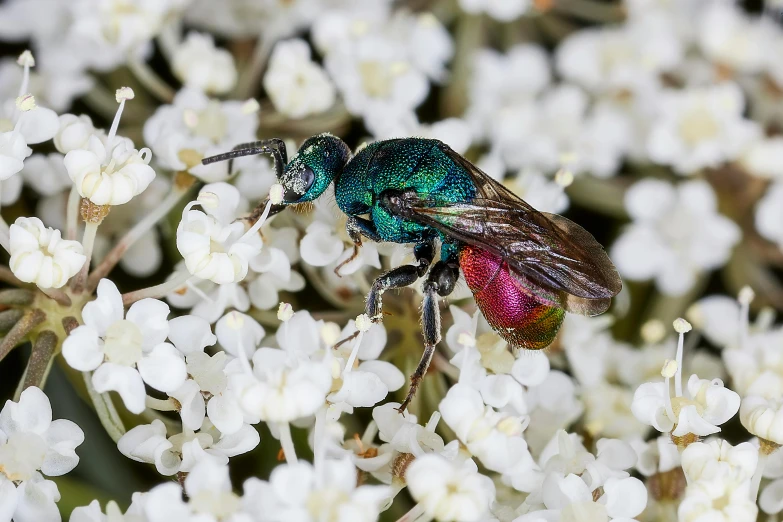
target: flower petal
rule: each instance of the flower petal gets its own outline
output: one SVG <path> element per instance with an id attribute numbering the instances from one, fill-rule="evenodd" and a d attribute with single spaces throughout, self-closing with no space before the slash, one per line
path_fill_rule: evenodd
<path id="1" fill-rule="evenodd" d="M 125 406 L 131 413 L 139 414 L 144 411 L 146 395 L 143 381 L 138 371 L 134 368 L 113 363 L 104 363 L 94 371 L 92 378 L 93 386 L 97 392 L 102 393 L 109 391 L 114 391 L 118 393 L 122 399 Z"/>
<path id="2" fill-rule="evenodd" d="M 152 387 L 163 392 L 172 392 L 181 386 L 187 378 L 187 370 L 183 355 L 172 345 L 168 343 L 162 343 L 155 347 L 137 363 L 138 371 L 145 382 Z"/>

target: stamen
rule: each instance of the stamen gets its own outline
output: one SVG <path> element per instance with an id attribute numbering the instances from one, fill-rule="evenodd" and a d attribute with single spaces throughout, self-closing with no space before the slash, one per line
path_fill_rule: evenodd
<path id="1" fill-rule="evenodd" d="M 356 327 L 359 332 L 358 336 L 344 368 L 343 375 L 350 373 L 357 357 L 359 349 L 364 333 L 370 329 L 372 322 L 366 314 L 361 314 L 355 318 L 355 323 Z"/>
<path id="2" fill-rule="evenodd" d="M 676 357 L 677 372 L 675 378 L 675 393 L 677 397 L 682 397 L 682 365 L 684 341 L 684 334 L 692 329 L 692 327 L 684 318 L 679 318 L 674 321 L 673 325 L 675 330 L 679 335 Z"/>
<path id="3" fill-rule="evenodd" d="M 115 98 L 119 106 L 111 126 L 107 139 L 107 150 L 110 151 L 112 143 L 116 135 L 118 128 L 120 119 L 125 105 L 125 101 L 132 99 L 136 96 L 130 87 L 122 87 L 115 92 Z"/>
<path id="4" fill-rule="evenodd" d="M 23 67 L 23 77 L 19 92 L 19 97 L 28 92 L 29 84 L 30 68 L 35 65 L 35 61 L 31 51 L 27 50 L 21 53 L 17 60 L 17 64 Z"/>
<path id="5" fill-rule="evenodd" d="M 277 205 L 283 201 L 284 188 L 279 184 L 275 184 L 270 188 L 269 199 L 262 214 L 256 222 L 239 240 L 239 242 L 243 242 L 248 238 L 257 233 L 263 225 L 271 210 L 272 205 Z"/>
<path id="6" fill-rule="evenodd" d="M 667 414 L 672 421 L 677 421 L 673 410 L 670 393 L 670 379 L 679 372 L 679 367 L 675 361 L 666 359 L 660 374 L 665 378 L 665 405 Z"/>

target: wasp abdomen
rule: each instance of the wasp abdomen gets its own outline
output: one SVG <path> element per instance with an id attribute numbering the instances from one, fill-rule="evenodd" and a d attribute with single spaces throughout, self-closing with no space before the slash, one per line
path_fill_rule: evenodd
<path id="1" fill-rule="evenodd" d="M 565 313 L 563 309 L 542 304 L 525 290 L 510 271 L 508 263 L 499 256 L 474 246 L 466 245 L 459 250 L 460 265 L 464 273 L 466 281 L 479 307 L 490 325 L 501 337 L 514 346 L 536 350 L 546 348 L 553 340 L 562 323 Z"/>

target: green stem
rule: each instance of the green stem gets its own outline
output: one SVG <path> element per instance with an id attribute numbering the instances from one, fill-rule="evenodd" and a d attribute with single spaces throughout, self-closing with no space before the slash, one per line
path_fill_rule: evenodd
<path id="1" fill-rule="evenodd" d="M 161 79 L 157 74 L 147 63 L 140 59 L 134 57 L 130 57 L 127 63 L 128 68 L 145 88 L 162 102 L 166 103 L 170 103 L 174 100 L 175 93 L 174 89 Z"/>
<path id="2" fill-rule="evenodd" d="M 0 343 L 0 362 L 4 359 L 13 348 L 20 344 L 31 331 L 45 320 L 46 316 L 44 312 L 38 309 L 32 309 L 25 313 L 23 317 L 14 325 Z"/>
<path id="3" fill-rule="evenodd" d="M 84 287 L 91 262 L 93 251 L 99 223 L 88 221 L 85 224 L 85 228 L 82 242 L 84 253 L 86 259 L 81 269 L 71 281 L 71 288 L 77 293 L 82 291 Z"/>
<path id="4" fill-rule="evenodd" d="M 27 284 L 17 278 L 13 273 L 8 267 L 0 266 L 0 281 L 17 287 L 23 287 Z"/>
<path id="5" fill-rule="evenodd" d="M 23 317 L 24 311 L 20 309 L 11 309 L 0 312 L 0 332 L 6 333 Z"/>
<path id="6" fill-rule="evenodd" d="M 26 368 L 21 391 L 32 386 L 42 388 L 48 375 L 55 352 L 57 347 L 58 339 L 55 333 L 49 330 L 44 330 L 38 336 L 33 345 L 31 354 Z"/>
<path id="7" fill-rule="evenodd" d="M 0 291 L 0 304 L 11 306 L 28 306 L 32 304 L 35 296 L 32 291 L 25 289 L 9 289 Z"/>
<path id="8" fill-rule="evenodd" d="M 175 272 L 172 278 L 158 285 L 123 294 L 123 302 L 124 306 L 128 306 L 144 298 L 161 298 L 175 291 L 184 286 L 187 281 L 193 276 L 185 271 L 180 272 Z"/>
<path id="9" fill-rule="evenodd" d="M 261 76 L 270 54 L 274 43 L 274 39 L 267 36 L 259 36 L 258 40 L 251 59 L 240 75 L 235 91 L 239 99 L 245 99 L 253 96 L 259 85 Z"/>
<path id="10" fill-rule="evenodd" d="M 124 425 L 108 393 L 98 393 L 95 389 L 92 383 L 92 376 L 90 372 L 82 372 L 87 391 L 100 421 L 107 433 L 116 444 L 126 432 Z"/>

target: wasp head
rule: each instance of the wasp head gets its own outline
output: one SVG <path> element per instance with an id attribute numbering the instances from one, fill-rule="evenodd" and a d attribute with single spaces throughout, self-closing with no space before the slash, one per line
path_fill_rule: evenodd
<path id="1" fill-rule="evenodd" d="M 279 179 L 285 190 L 284 197 L 284 203 L 299 203 L 312 201 L 319 197 L 341 172 L 350 159 L 351 153 L 347 145 L 340 139 L 329 134 L 321 134 L 305 141 L 294 158 L 288 163 Z"/>

